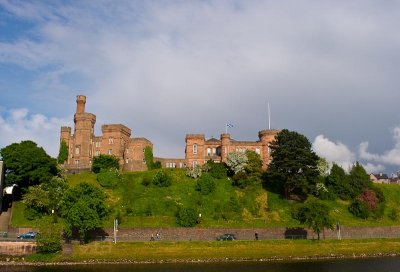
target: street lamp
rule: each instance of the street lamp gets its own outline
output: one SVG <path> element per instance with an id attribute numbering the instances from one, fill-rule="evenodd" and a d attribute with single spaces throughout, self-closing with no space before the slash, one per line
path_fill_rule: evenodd
<path id="1" fill-rule="evenodd" d="M 201 222 L 201 217 L 202 215 L 203 214 L 199 213 L 198 226 L 198 240 L 201 240 L 202 238 Z"/>

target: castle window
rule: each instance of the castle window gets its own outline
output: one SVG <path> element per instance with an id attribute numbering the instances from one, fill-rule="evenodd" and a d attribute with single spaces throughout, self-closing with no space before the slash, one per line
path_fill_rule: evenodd
<path id="1" fill-rule="evenodd" d="M 108 141 L 110 145 L 111 144 L 114 144 L 114 138 L 113 137 L 109 137 Z"/>
<path id="2" fill-rule="evenodd" d="M 100 151 L 98 150 L 96 151 L 95 152 L 95 156 L 99 156 L 100 155 Z"/>
<path id="3" fill-rule="evenodd" d="M 112 155 L 112 149 L 109 149 L 108 152 L 109 155 Z"/>
<path id="4" fill-rule="evenodd" d="M 197 144 L 194 144 L 193 147 L 193 154 L 197 154 Z"/>
<path id="5" fill-rule="evenodd" d="M 100 147 L 101 146 L 101 142 L 96 142 L 95 145 L 96 147 Z"/>
<path id="6" fill-rule="evenodd" d="M 207 148 L 207 156 L 211 156 L 211 148 Z"/>
<path id="7" fill-rule="evenodd" d="M 130 163 L 129 162 L 129 159 L 126 159 L 126 164 Z"/>
<path id="8" fill-rule="evenodd" d="M 260 148 L 258 147 L 257 146 L 255 152 L 260 155 Z"/>
<path id="9" fill-rule="evenodd" d="M 75 154 L 78 155 L 79 155 L 79 147 L 76 147 L 75 150 Z"/>
<path id="10" fill-rule="evenodd" d="M 212 154 L 213 156 L 216 155 L 216 148 L 214 148 L 216 147 L 212 148 Z"/>
<path id="11" fill-rule="evenodd" d="M 79 164 L 79 160 L 75 160 L 74 163 L 75 164 Z"/>

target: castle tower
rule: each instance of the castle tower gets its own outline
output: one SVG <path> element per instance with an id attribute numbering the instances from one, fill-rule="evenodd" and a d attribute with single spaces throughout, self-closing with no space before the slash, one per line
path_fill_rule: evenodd
<path id="1" fill-rule="evenodd" d="M 260 154 L 263 164 L 262 166 L 263 170 L 266 170 L 272 158 L 271 159 L 270 149 L 269 145 L 275 140 L 275 136 L 277 135 L 279 131 L 277 130 L 261 130 L 259 133 L 259 137 L 261 144 L 261 152 Z"/>
<path id="2" fill-rule="evenodd" d="M 221 161 L 226 163 L 228 155 L 230 152 L 230 144 L 231 140 L 230 138 L 230 134 L 226 133 L 222 133 L 220 137 L 221 137 Z"/>
<path id="3" fill-rule="evenodd" d="M 202 166 L 205 162 L 205 135 L 203 134 L 187 134 L 185 139 L 186 145 L 185 151 L 186 155 L 186 165 L 189 167 L 193 167 L 196 165 Z"/>
<path id="4" fill-rule="evenodd" d="M 76 100 L 77 104 L 77 109 L 74 118 L 75 127 L 74 134 L 74 141 L 72 149 L 70 152 L 72 152 L 72 163 L 78 165 L 83 168 L 87 168 L 90 167 L 92 155 L 92 145 L 94 134 L 94 127 L 96 120 L 96 116 L 90 113 L 86 113 L 85 110 L 86 97 L 82 95 L 78 95 Z"/>

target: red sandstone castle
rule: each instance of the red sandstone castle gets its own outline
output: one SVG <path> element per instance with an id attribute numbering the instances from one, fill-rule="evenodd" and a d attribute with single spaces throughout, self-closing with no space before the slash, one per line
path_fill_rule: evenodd
<path id="1" fill-rule="evenodd" d="M 61 135 L 60 140 L 65 142 L 68 147 L 68 158 L 64 164 L 66 170 L 73 172 L 77 172 L 91 169 L 92 158 L 101 154 L 108 154 L 116 156 L 120 162 L 120 168 L 125 171 L 142 171 L 147 169 L 144 157 L 144 149 L 148 146 L 152 148 L 153 146 L 151 142 L 145 138 L 131 138 L 131 129 L 121 124 L 114 124 L 102 125 L 102 136 L 94 136 L 94 127 L 97 118 L 94 114 L 85 112 L 86 97 L 82 95 L 78 95 L 76 100 L 77 104 L 77 108 L 74 117 L 74 134 L 71 135 L 71 127 L 61 127 Z M 156 158 L 154 159 L 161 161 L 163 167 L 193 167 L 197 165 L 201 166 L 211 159 L 217 162 L 226 162 L 229 152 L 251 150 L 259 154 L 263 162 L 263 169 L 266 169 L 271 159 L 269 145 L 275 138 L 278 130 L 263 130 L 259 132 L 259 141 L 238 141 L 231 139 L 229 134 L 225 133 L 221 135 L 220 139 L 211 138 L 206 140 L 204 134 L 187 134 L 186 138 L 185 159 L 178 159 Z"/>

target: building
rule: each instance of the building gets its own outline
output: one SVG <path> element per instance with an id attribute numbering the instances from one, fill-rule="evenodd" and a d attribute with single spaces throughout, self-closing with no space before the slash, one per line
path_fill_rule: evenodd
<path id="1" fill-rule="evenodd" d="M 76 112 L 74 116 L 74 133 L 71 134 L 71 127 L 61 127 L 61 131 L 60 144 L 63 140 L 68 146 L 68 158 L 64 163 L 66 170 L 70 172 L 76 172 L 85 171 L 91 169 L 93 157 L 103 154 L 114 155 L 119 159 L 121 169 L 127 171 L 135 171 L 148 170 L 144 158 L 144 149 L 148 146 L 152 148 L 152 143 L 145 138 L 131 138 L 131 129 L 121 124 L 108 124 L 102 125 L 102 136 L 94 136 L 94 130 L 96 119 L 94 114 L 85 112 L 86 97 L 82 95 L 78 95 L 76 101 L 77 105 Z"/>
<path id="2" fill-rule="evenodd" d="M 390 183 L 389 177 L 385 174 L 382 173 L 376 174 L 371 173 L 370 176 L 371 181 L 375 183 L 379 183 L 388 184 Z"/>
<path id="3" fill-rule="evenodd" d="M 263 130 L 258 133 L 259 139 L 258 141 L 239 141 L 232 139 L 228 133 L 221 134 L 220 139 L 212 138 L 206 140 L 204 134 L 187 134 L 186 137 L 185 158 L 187 167 L 193 167 L 197 165 L 201 166 L 210 159 L 216 162 L 226 162 L 229 153 L 236 151 L 240 151 L 251 150 L 259 154 L 263 164 L 263 169 L 266 170 L 271 160 L 271 151 L 269 146 L 272 141 L 274 141 L 278 131 L 276 130 Z"/>

